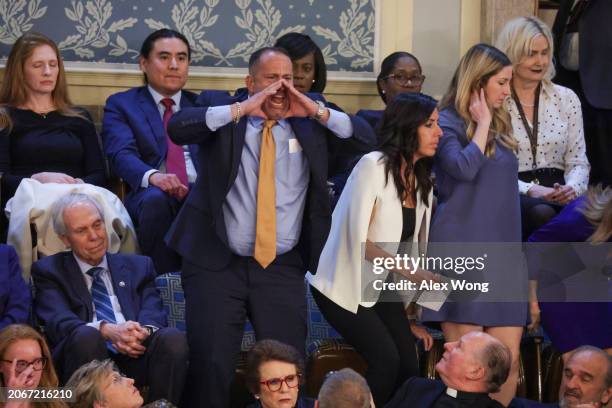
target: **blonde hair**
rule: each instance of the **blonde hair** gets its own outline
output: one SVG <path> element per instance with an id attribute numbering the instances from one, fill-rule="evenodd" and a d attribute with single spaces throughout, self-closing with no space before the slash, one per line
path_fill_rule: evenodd
<path id="1" fill-rule="evenodd" d="M 41 356 L 48 361 L 42 371 L 40 381 L 37 387 L 51 388 L 58 387 L 58 379 L 53 364 L 52 356 L 46 343 L 41 334 L 28 325 L 20 324 L 13 324 L 6 327 L 0 331 L 0 358 L 4 359 L 4 356 L 8 348 L 16 342 L 22 340 L 32 340 L 37 342 L 41 350 Z M 45 408 L 62 408 L 67 406 L 63 403 L 59 402 L 42 402 L 35 405 Z M 0 374 L 0 385 L 6 386 L 4 379 Z"/>
<path id="2" fill-rule="evenodd" d="M 74 393 L 75 400 L 70 406 L 80 408 L 89 408 L 93 407 L 95 402 L 102 403 L 106 400 L 102 391 L 102 387 L 105 380 L 117 370 L 113 360 L 107 359 L 103 361 L 94 360 L 82 366 L 75 371 L 67 382 L 66 387 L 71 388 Z"/>
<path id="3" fill-rule="evenodd" d="M 461 59 L 446 93 L 439 104 L 441 109 L 453 107 L 464 120 L 467 125 L 466 133 L 467 139 L 471 141 L 476 129 L 476 124 L 469 111 L 470 102 L 472 93 L 485 87 L 491 77 L 499 73 L 504 67 L 511 66 L 511 62 L 506 55 L 496 48 L 487 44 L 482 43 L 472 46 Z M 497 140 L 504 146 L 513 151 L 517 150 L 518 144 L 512 135 L 512 127 L 509 113 L 503 107 L 497 108 L 490 107 L 492 119 L 489 129 L 489 134 L 485 149 L 485 155 L 491 158 L 495 153 L 495 141 Z"/>
<path id="4" fill-rule="evenodd" d="M 51 47 L 54 51 L 56 55 L 58 63 L 58 75 L 55 88 L 52 93 L 53 102 L 56 108 L 62 115 L 68 116 L 79 117 L 88 120 L 83 114 L 73 108 L 73 105 L 68 95 L 67 82 L 63 62 L 58 48 L 54 41 L 42 34 L 33 32 L 28 32 L 19 37 L 13 46 L 7 60 L 2 83 L 0 87 L 0 129 L 8 128 L 12 128 L 12 122 L 7 108 L 19 106 L 25 104 L 28 99 L 27 89 L 25 85 L 24 65 L 26 61 L 33 53 L 36 48 L 46 45 Z"/>
<path id="5" fill-rule="evenodd" d="M 506 54 L 512 62 L 514 67 L 520 63 L 524 57 L 529 56 L 534 39 L 539 35 L 544 36 L 548 43 L 549 51 L 549 61 L 548 68 L 544 76 L 544 81 L 546 81 L 549 85 L 556 72 L 552 61 L 554 49 L 554 42 L 552 32 L 546 23 L 535 17 L 519 17 L 511 20 L 504 26 L 497 39 L 496 47 Z"/>
<path id="6" fill-rule="evenodd" d="M 612 236 L 612 187 L 603 188 L 601 184 L 594 187 L 589 188 L 585 205 L 579 211 L 583 214 L 587 221 L 593 225 L 595 229 L 593 233 L 587 240 L 594 243 L 598 243 L 607 242 Z"/>

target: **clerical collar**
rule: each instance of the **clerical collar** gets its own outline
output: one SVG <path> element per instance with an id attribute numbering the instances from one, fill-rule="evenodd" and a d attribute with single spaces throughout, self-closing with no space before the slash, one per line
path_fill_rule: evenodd
<path id="1" fill-rule="evenodd" d="M 475 400 L 483 397 L 484 396 L 488 396 L 488 393 L 482 392 L 472 392 L 460 391 L 447 386 L 446 394 L 451 397 L 456 399 L 467 400 Z"/>

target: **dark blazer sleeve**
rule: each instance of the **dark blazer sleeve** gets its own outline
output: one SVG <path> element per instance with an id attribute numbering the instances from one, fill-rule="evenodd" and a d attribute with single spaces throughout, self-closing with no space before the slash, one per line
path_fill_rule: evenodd
<path id="1" fill-rule="evenodd" d="M 84 171 L 83 182 L 104 187 L 107 183 L 106 170 L 102 151 L 102 147 L 92 118 L 85 109 L 80 110 L 87 120 L 78 119 L 81 123 L 79 127 L 79 135 L 82 140 L 84 152 L 83 161 L 83 169 Z"/>
<path id="2" fill-rule="evenodd" d="M 240 98 L 231 97 L 227 91 L 203 91 L 197 98 L 195 107 L 189 107 L 183 108 L 178 112 L 173 115 L 168 125 L 168 134 L 174 143 L 183 145 L 188 144 L 197 144 L 206 143 L 215 133 L 206 125 L 206 113 L 209 107 L 213 106 L 228 105 L 245 98 L 246 94 L 241 94 Z"/>
<path id="3" fill-rule="evenodd" d="M 138 318 L 138 322 L 143 326 L 148 325 L 160 328 L 167 326 L 167 318 L 165 313 L 160 295 L 155 284 L 155 272 L 152 260 L 148 257 L 138 257 L 144 261 L 140 263 L 142 276 L 137 289 L 140 299 Z"/>
<path id="4" fill-rule="evenodd" d="M 8 325 L 16 323 L 26 323 L 30 306 L 31 299 L 29 290 L 21 275 L 22 271 L 18 261 L 18 257 L 15 251 L 11 246 L 5 245 L 0 245 L 0 277 L 2 277 L 0 285 L 0 330 Z"/>
<path id="5" fill-rule="evenodd" d="M 35 295 L 34 306 L 35 312 L 40 324 L 44 326 L 46 335 L 51 345 L 54 346 L 71 333 L 74 329 L 87 323 L 84 319 L 86 313 L 84 304 L 82 306 L 83 316 L 79 316 L 73 309 L 70 303 L 66 287 L 70 283 L 61 281 L 60 269 L 61 257 L 55 256 L 47 257 L 33 264 L 31 272 L 35 287 Z"/>
<path id="6" fill-rule="evenodd" d="M 102 130 L 102 138 L 104 142 L 104 147 L 110 166 L 114 173 L 123 179 L 130 185 L 131 189 L 135 191 L 140 187 L 142 179 L 145 173 L 154 167 L 144 162 L 141 157 L 133 130 L 130 126 L 126 105 L 128 96 L 124 94 L 116 94 L 109 97 L 104 108 L 104 114 Z M 137 109 L 133 105 L 130 109 Z M 137 103 L 135 99 L 131 103 Z"/>

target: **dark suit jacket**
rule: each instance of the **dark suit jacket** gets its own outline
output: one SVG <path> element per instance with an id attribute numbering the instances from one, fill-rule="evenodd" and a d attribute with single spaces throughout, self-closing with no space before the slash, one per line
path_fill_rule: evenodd
<path id="1" fill-rule="evenodd" d="M 405 382 L 390 401 L 385 406 L 385 408 L 426 408 L 431 407 L 438 398 L 446 391 L 447 387 L 442 381 L 416 377 L 412 377 Z M 478 401 L 480 402 L 473 407 L 503 408 L 504 406 L 498 402 L 487 397 L 488 398 Z"/>
<path id="2" fill-rule="evenodd" d="M 34 307 L 39 323 L 45 327 L 45 333 L 53 350 L 61 348 L 62 342 L 73 330 L 93 320 L 93 301 L 84 278 L 72 252 L 63 252 L 44 258 L 32 265 L 32 274 L 36 292 Z M 167 321 L 160 296 L 155 285 L 155 272 L 151 259 L 144 256 L 129 254 L 106 254 L 114 290 L 126 320 L 136 321 L 143 325 L 151 325 L 160 328 L 167 326 Z"/>
<path id="3" fill-rule="evenodd" d="M 200 143 L 199 160 L 202 164 L 197 181 L 166 237 L 167 244 L 190 262 L 205 268 L 217 270 L 226 266 L 231 258 L 223 216 L 222 205 L 237 176 L 246 132 L 247 118 L 243 116 L 237 125 L 230 123 L 213 132 L 206 125 L 205 110 L 210 106 L 227 105 L 246 98 L 243 93 L 237 98 L 220 91 L 205 91 L 199 96 L 197 104 L 206 108 L 186 108 L 174 115 L 169 124 L 169 134 L 176 143 Z M 315 271 L 319 256 L 328 234 L 331 221 L 331 213 L 327 182 L 328 176 L 328 160 L 330 151 L 363 151 L 373 138 L 372 130 L 366 122 L 359 118 L 352 117 L 353 137 L 343 140 L 315 121 L 307 118 L 290 118 L 289 122 L 302 147 L 310 168 L 310 178 L 300 240 L 297 246 L 302 258 L 296 264 L 308 267 L 310 271 Z M 319 94 L 310 96 L 321 98 Z"/>
<path id="4" fill-rule="evenodd" d="M 140 187 L 143 175 L 153 168 L 158 169 L 167 154 L 167 143 L 162 120 L 153 98 L 147 87 L 143 86 L 131 89 L 111 95 L 107 100 L 104 110 L 102 133 L 104 148 L 112 171 L 128 183 L 132 191 L 137 191 Z M 197 97 L 194 93 L 183 90 L 181 98 L 181 109 L 193 106 Z M 188 147 L 197 172 L 199 165 L 197 159 L 197 146 Z"/>
<path id="5" fill-rule="evenodd" d="M 28 288 L 21 275 L 22 273 L 17 254 L 11 246 L 0 244 L 0 330 L 8 325 L 16 323 L 26 323 L 30 306 L 30 293 Z"/>
<path id="6" fill-rule="evenodd" d="M 595 107 L 602 109 L 612 109 L 612 64 L 612 25 L 610 21 L 612 17 L 612 1 L 606 0 L 590 0 L 579 20 L 579 73 L 583 91 L 589 103 Z M 555 55 L 558 62 L 559 60 L 559 50 L 567 21 L 569 17 L 574 0 L 561 0 L 559 10 L 553 26 L 553 32 L 555 44 Z M 558 76 L 562 77 L 566 72 L 559 62 L 556 67 L 558 71 Z"/>

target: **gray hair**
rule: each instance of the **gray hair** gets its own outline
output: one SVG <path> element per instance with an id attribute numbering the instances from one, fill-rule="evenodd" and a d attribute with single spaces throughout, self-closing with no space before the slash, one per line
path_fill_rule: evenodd
<path id="1" fill-rule="evenodd" d="M 104 223 L 104 210 L 97 200 L 91 196 L 83 193 L 73 192 L 61 197 L 54 202 L 51 208 L 51 215 L 53 224 L 53 228 L 56 233 L 61 236 L 65 236 L 67 231 L 64 220 L 64 211 L 69 208 L 82 204 L 88 204 L 95 207 Z"/>
<path id="2" fill-rule="evenodd" d="M 323 384 L 318 395 L 319 408 L 370 408 L 371 392 L 365 379 L 355 371 L 349 368 L 343 369 L 332 373 Z"/>
<path id="3" fill-rule="evenodd" d="M 501 386 L 505 383 L 509 375 L 512 359 L 512 355 L 508 347 L 506 346 L 500 341 L 494 338 L 492 338 L 484 347 L 481 353 L 481 361 L 486 370 L 486 383 L 488 393 L 493 393 L 499 391 Z"/>
<path id="4" fill-rule="evenodd" d="M 599 356 L 605 360 L 607 364 L 606 376 L 604 379 L 604 384 L 606 389 L 612 387 L 612 356 L 605 351 L 597 347 L 589 345 L 584 345 L 575 349 L 570 355 L 567 361 L 569 363 L 573 357 L 580 353 L 585 352 L 590 352 Z"/>
<path id="5" fill-rule="evenodd" d="M 82 366 L 74 372 L 65 386 L 71 388 L 74 392 L 76 400 L 70 405 L 79 408 L 92 408 L 95 402 L 104 403 L 105 399 L 102 389 L 104 380 L 110 375 L 117 371 L 115 363 L 109 359 L 102 361 L 94 360 Z"/>

